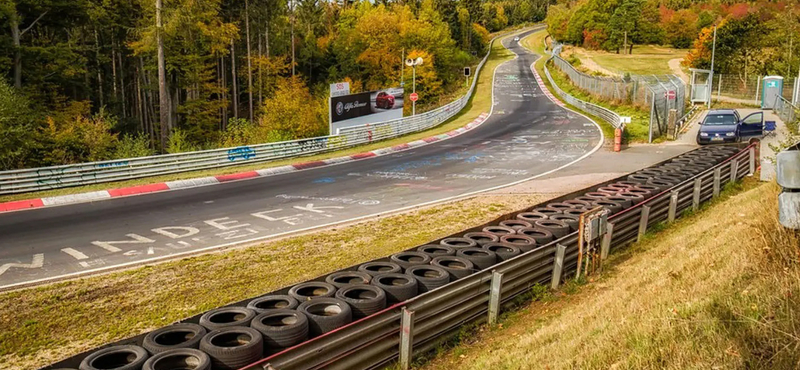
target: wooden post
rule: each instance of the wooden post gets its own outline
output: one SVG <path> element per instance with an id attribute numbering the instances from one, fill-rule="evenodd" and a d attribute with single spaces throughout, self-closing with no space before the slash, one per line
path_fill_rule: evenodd
<path id="1" fill-rule="evenodd" d="M 607 231 L 602 240 L 601 245 L 601 263 L 607 259 L 610 249 L 610 244 L 613 236 L 613 232 L 614 224 L 609 222 L 607 225 Z"/>
<path id="2" fill-rule="evenodd" d="M 693 210 L 697 210 L 699 208 L 700 202 L 701 189 L 702 183 L 702 179 L 699 177 L 695 179 L 693 191 L 693 204 L 692 206 Z"/>
<path id="3" fill-rule="evenodd" d="M 673 190 L 670 197 L 670 202 L 668 212 L 668 223 L 671 223 L 675 221 L 676 216 L 678 199 L 679 195 L 679 191 L 675 190 Z"/>
<path id="4" fill-rule="evenodd" d="M 738 160 L 734 159 L 735 160 L 731 160 L 730 165 L 731 166 L 730 173 L 730 182 L 735 182 L 737 178 L 738 172 Z"/>
<path id="5" fill-rule="evenodd" d="M 676 125 L 677 117 L 677 113 L 676 109 L 670 109 L 668 113 L 668 117 L 667 126 L 668 137 L 672 140 L 677 140 L 677 132 Z"/>
<path id="6" fill-rule="evenodd" d="M 714 198 L 718 197 L 720 193 L 721 183 L 721 168 L 717 167 L 714 171 L 713 186 L 713 196 Z"/>
<path id="7" fill-rule="evenodd" d="M 647 227 L 649 220 L 649 215 L 651 207 L 644 205 L 641 210 L 639 226 L 637 238 L 637 242 L 639 242 L 647 231 Z"/>
<path id="8" fill-rule="evenodd" d="M 500 300 L 501 296 L 502 280 L 503 274 L 493 270 L 490 289 L 490 293 L 488 313 L 488 323 L 493 326 L 497 321 L 499 313 Z"/>
<path id="9" fill-rule="evenodd" d="M 755 154 L 755 148 L 750 146 L 749 151 L 749 156 L 748 154 L 749 160 L 749 175 L 752 176 L 755 174 L 755 165 L 756 161 Z"/>
<path id="10" fill-rule="evenodd" d="M 560 244 L 557 244 L 556 253 L 554 264 L 553 272 L 551 280 L 551 289 L 557 289 L 560 283 L 564 261 L 564 258 L 566 247 Z"/>
<path id="11" fill-rule="evenodd" d="M 402 370 L 409 370 L 412 356 L 414 313 L 413 311 L 409 311 L 406 307 L 403 307 L 401 313 L 400 347 L 399 362 Z"/>

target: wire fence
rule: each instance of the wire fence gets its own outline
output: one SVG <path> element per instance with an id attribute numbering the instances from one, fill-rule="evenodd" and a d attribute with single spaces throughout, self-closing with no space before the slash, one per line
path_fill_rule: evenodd
<path id="1" fill-rule="evenodd" d="M 788 100 L 778 95 L 774 107 L 774 113 L 781 118 L 781 119 L 787 126 L 795 124 L 798 116 L 798 108 L 794 105 Z"/>
<path id="2" fill-rule="evenodd" d="M 762 82 L 764 75 L 716 74 L 713 79 L 711 93 L 713 99 L 719 101 L 724 101 L 752 105 L 762 105 L 763 84 Z M 784 77 L 782 91 L 782 95 L 792 102 L 796 102 L 794 95 L 794 91 L 795 77 Z"/>
<path id="3" fill-rule="evenodd" d="M 605 77 L 588 75 L 576 69 L 573 65 L 559 56 L 563 44 L 554 43 L 553 50 L 553 60 L 555 65 L 568 76 L 573 85 L 600 99 L 617 103 L 637 106 L 642 109 L 650 111 L 650 142 L 654 138 L 666 134 L 670 110 L 676 110 L 676 117 L 683 117 L 686 113 L 686 83 L 676 75 L 627 75 L 623 77 Z"/>

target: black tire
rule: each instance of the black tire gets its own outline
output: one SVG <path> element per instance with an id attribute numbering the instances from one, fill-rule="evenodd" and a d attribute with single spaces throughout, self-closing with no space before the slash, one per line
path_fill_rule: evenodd
<path id="1" fill-rule="evenodd" d="M 584 197 L 595 199 L 595 200 L 602 199 L 606 198 L 608 195 L 607 193 L 599 192 L 595 191 L 593 192 L 589 192 L 584 194 Z"/>
<path id="2" fill-rule="evenodd" d="M 615 202 L 620 204 L 623 208 L 623 209 L 627 209 L 633 205 L 633 202 L 629 199 L 625 197 L 617 195 L 613 196 L 610 196 L 605 199 L 607 201 Z"/>
<path id="3" fill-rule="evenodd" d="M 584 213 L 588 211 L 585 209 L 573 209 L 571 210 L 566 210 L 562 213 L 567 216 L 573 216 L 578 218 Z"/>
<path id="4" fill-rule="evenodd" d="M 80 364 L 79 370 L 105 370 L 109 369 L 118 370 L 139 370 L 149 357 L 147 351 L 142 347 L 131 345 L 122 345 L 104 348 L 96 351 L 88 355 Z"/>
<path id="5" fill-rule="evenodd" d="M 570 226 L 562 221 L 554 220 L 543 220 L 535 222 L 535 228 L 538 228 L 550 231 L 553 235 L 555 239 L 559 239 L 569 234 L 570 230 Z"/>
<path id="6" fill-rule="evenodd" d="M 252 300 L 247 304 L 247 308 L 253 310 L 257 315 L 271 310 L 282 309 L 294 309 L 300 304 L 296 299 L 288 295 L 267 295 L 265 296 L 259 297 Z"/>
<path id="7" fill-rule="evenodd" d="M 508 227 L 514 229 L 514 230 L 518 230 L 522 228 L 527 228 L 532 227 L 532 223 L 523 220 L 517 219 L 514 219 L 510 220 L 506 220 L 499 223 L 500 226 Z"/>
<path id="8" fill-rule="evenodd" d="M 591 205 L 591 202 L 582 200 L 574 199 L 569 199 L 571 200 L 566 200 L 561 203 L 570 204 L 574 206 L 574 209 L 585 210 L 590 209 Z"/>
<path id="9" fill-rule="evenodd" d="M 627 180 L 631 182 L 635 182 L 640 184 L 644 184 L 653 177 L 651 176 L 639 174 L 632 174 L 627 177 Z"/>
<path id="10" fill-rule="evenodd" d="M 575 209 L 576 205 L 568 203 L 560 202 L 554 202 L 556 203 L 551 203 L 547 204 L 545 208 L 547 209 L 551 209 L 559 211 L 559 213 L 564 213 L 562 212 L 566 210 Z"/>
<path id="11" fill-rule="evenodd" d="M 142 346 L 152 355 L 174 349 L 189 348 L 199 348 L 200 339 L 208 332 L 203 326 L 191 323 L 180 323 L 157 329 L 147 334 L 143 340 Z"/>
<path id="12" fill-rule="evenodd" d="M 310 337 L 314 337 L 331 331 L 352 322 L 352 308 L 345 302 L 336 298 L 320 298 L 301 303 L 297 309 L 308 317 Z"/>
<path id="13" fill-rule="evenodd" d="M 496 254 L 498 262 L 501 262 L 512 258 L 520 254 L 521 250 L 516 246 L 511 244 L 497 242 L 499 243 L 490 243 L 483 246 L 484 249 L 494 252 Z"/>
<path id="14" fill-rule="evenodd" d="M 492 266 L 497 263 L 497 255 L 492 251 L 487 249 L 479 248 L 467 248 L 458 250 L 456 256 L 464 258 L 472 262 L 475 266 L 477 270 L 483 270 Z"/>
<path id="15" fill-rule="evenodd" d="M 596 192 L 604 193 L 608 196 L 612 196 L 618 194 L 621 190 L 615 187 L 605 186 L 597 189 L 596 188 Z"/>
<path id="16" fill-rule="evenodd" d="M 193 370 L 211 370 L 212 363 L 210 357 L 202 351 L 195 349 L 183 348 L 185 349 L 174 349 L 160 353 L 149 358 L 144 364 L 142 370 L 161 370 L 170 369 Z"/>
<path id="17" fill-rule="evenodd" d="M 310 281 L 302 283 L 293 286 L 288 292 L 288 294 L 300 302 L 304 302 L 308 300 L 322 298 L 333 297 L 337 289 L 334 285 L 325 282 L 313 281 Z"/>
<path id="18" fill-rule="evenodd" d="M 641 196 L 643 200 L 647 199 L 656 194 L 652 191 L 638 188 L 632 188 L 634 189 L 630 189 L 625 192 L 627 194 L 633 194 Z"/>
<path id="19" fill-rule="evenodd" d="M 249 326 L 251 321 L 256 315 L 255 311 L 244 307 L 224 307 L 209 311 L 202 315 L 199 320 L 199 324 L 209 330 L 215 330 L 233 326 Z"/>
<path id="20" fill-rule="evenodd" d="M 480 246 L 488 243 L 495 242 L 499 241 L 499 236 L 495 234 L 486 232 L 471 232 L 464 234 L 464 237 L 473 240 Z"/>
<path id="21" fill-rule="evenodd" d="M 332 273 L 326 277 L 325 281 L 339 289 L 345 286 L 359 284 L 365 285 L 370 283 L 372 276 L 365 272 L 359 271 L 340 271 Z"/>
<path id="22" fill-rule="evenodd" d="M 397 273 L 390 273 L 386 274 L 376 275 L 371 282 L 371 285 L 377 286 L 385 291 L 388 304 L 403 302 L 417 295 L 418 293 L 418 284 L 416 279 L 408 275 Z"/>
<path id="23" fill-rule="evenodd" d="M 541 220 L 545 220 L 549 218 L 547 215 L 541 213 L 531 212 L 523 212 L 516 215 L 516 218 L 530 223 L 534 225 L 536 221 Z"/>
<path id="24" fill-rule="evenodd" d="M 659 187 L 646 184 L 641 184 L 637 186 L 634 189 L 644 190 L 649 191 L 651 196 L 653 196 L 657 194 L 661 191 Z"/>
<path id="25" fill-rule="evenodd" d="M 556 239 L 550 230 L 537 227 L 532 228 L 520 229 L 520 234 L 526 235 L 534 239 L 537 245 L 546 245 Z"/>
<path id="26" fill-rule="evenodd" d="M 410 251 L 393 254 L 390 258 L 391 261 L 401 266 L 404 270 L 414 265 L 429 264 L 432 259 L 430 255 L 420 252 Z"/>
<path id="27" fill-rule="evenodd" d="M 401 273 L 403 269 L 400 265 L 392 262 L 377 261 L 375 262 L 368 262 L 363 264 L 358 267 L 358 271 L 364 272 L 374 277 L 376 275 L 384 273 Z"/>
<path id="28" fill-rule="evenodd" d="M 659 191 L 662 191 L 672 187 L 675 185 L 674 183 L 656 178 L 651 178 L 653 179 L 648 180 L 646 184 L 648 185 L 655 186 L 659 188 Z"/>
<path id="29" fill-rule="evenodd" d="M 578 230 L 579 224 L 579 216 L 569 215 L 564 214 L 562 215 L 556 215 L 551 217 L 551 220 L 556 220 L 564 222 L 568 225 L 569 225 L 571 231 L 573 232 Z"/>
<path id="30" fill-rule="evenodd" d="M 465 238 L 457 237 L 453 237 L 451 238 L 446 238 L 441 240 L 440 243 L 442 245 L 448 246 L 455 249 L 464 248 L 476 247 L 478 245 L 474 240 Z"/>
<path id="31" fill-rule="evenodd" d="M 429 245 L 424 245 L 416 249 L 418 251 L 429 255 L 433 258 L 440 256 L 451 255 L 455 255 L 455 249 L 447 246 L 434 244 L 427 244 Z"/>
<path id="32" fill-rule="evenodd" d="M 406 274 L 414 277 L 418 283 L 418 292 L 421 293 L 427 292 L 445 285 L 449 283 L 451 278 L 449 273 L 444 269 L 438 266 L 430 265 L 418 265 L 410 268 L 405 272 Z"/>
<path id="33" fill-rule="evenodd" d="M 615 214 L 623 210 L 623 206 L 619 203 L 611 201 L 605 200 L 601 200 L 594 202 L 595 207 L 596 206 L 600 206 L 608 210 L 611 214 Z"/>
<path id="34" fill-rule="evenodd" d="M 529 212 L 538 213 L 540 213 L 549 216 L 557 214 L 561 214 L 561 210 L 557 209 L 550 208 L 544 207 L 537 207 L 529 210 Z"/>
<path id="35" fill-rule="evenodd" d="M 535 248 L 537 244 L 534 238 L 523 234 L 519 234 L 517 235 L 508 235 L 501 238 L 501 242 L 516 246 L 524 253 L 529 251 Z"/>
<path id="36" fill-rule="evenodd" d="M 260 360 L 263 356 L 263 351 L 264 347 L 262 334 L 251 327 L 235 326 L 212 331 L 205 336 L 201 341 L 200 346 L 200 350 L 208 354 L 212 362 L 212 366 L 214 370 L 236 370 Z"/>
<path id="37" fill-rule="evenodd" d="M 629 201 L 630 201 L 631 206 L 643 202 L 645 198 L 641 195 L 640 194 L 632 193 L 627 190 L 626 191 L 619 193 L 617 196 L 625 199 Z"/>
<path id="38" fill-rule="evenodd" d="M 470 261 L 461 257 L 451 256 L 441 256 L 433 259 L 431 263 L 434 266 L 440 267 L 449 273 L 452 281 L 468 276 L 474 272 L 475 268 L 474 264 Z"/>
<path id="39" fill-rule="evenodd" d="M 263 337 L 264 347 L 264 353 L 275 353 L 281 349 L 290 347 L 308 340 L 309 328 L 307 316 L 302 313 L 292 309 L 277 309 L 268 311 L 257 316 L 252 320 L 251 327 L 261 333 Z"/>
<path id="40" fill-rule="evenodd" d="M 482 231 L 486 233 L 492 234 L 498 236 L 498 238 L 507 235 L 511 235 L 516 233 L 516 230 L 512 228 L 498 225 L 499 226 L 488 226 L 483 228 Z M 473 247 L 479 247 L 478 245 Z"/>
<path id="41" fill-rule="evenodd" d="M 336 294 L 336 298 L 344 301 L 351 307 L 353 320 L 369 316 L 382 310 L 387 307 L 387 297 L 385 291 L 377 286 L 371 284 L 367 285 L 360 285 L 354 285 L 342 287 Z"/>

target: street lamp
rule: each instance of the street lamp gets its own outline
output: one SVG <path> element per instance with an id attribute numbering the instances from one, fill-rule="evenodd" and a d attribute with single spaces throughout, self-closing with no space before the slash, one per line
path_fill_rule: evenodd
<path id="1" fill-rule="evenodd" d="M 416 67 L 423 64 L 423 58 L 419 57 L 415 59 L 409 58 L 406 59 L 405 64 L 410 67 L 412 67 L 413 73 L 412 81 L 413 87 L 413 93 L 416 94 Z M 416 101 L 412 100 L 412 116 L 416 115 L 415 114 L 415 109 Z"/>

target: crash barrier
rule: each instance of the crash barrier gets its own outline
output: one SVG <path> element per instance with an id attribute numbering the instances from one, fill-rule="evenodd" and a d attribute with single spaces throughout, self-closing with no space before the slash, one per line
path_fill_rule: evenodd
<path id="1" fill-rule="evenodd" d="M 488 59 L 495 40 L 503 35 L 495 37 L 489 44 L 489 50 L 476 69 L 471 86 L 465 95 L 446 105 L 418 115 L 384 122 L 341 129 L 338 134 L 328 136 L 297 140 L 210 150 L 76 164 L 6 171 L 0 172 L 0 194 L 11 194 L 133 179 L 152 176 L 271 161 L 288 158 L 324 153 L 383 140 L 430 129 L 455 116 L 469 103 L 477 84 L 479 74 Z"/>
<path id="2" fill-rule="evenodd" d="M 612 213 L 603 242 L 601 257 L 638 239 L 652 226 L 675 218 L 719 194 L 723 186 L 755 171 L 755 151 L 752 145 L 741 151 L 740 146 L 704 147 L 628 175 L 519 211 L 507 214 L 493 221 L 390 256 L 357 265 L 302 283 L 188 318 L 176 324 L 89 351 L 43 369 L 75 368 L 112 355 L 130 362 L 159 361 L 170 356 L 191 356 L 214 363 L 214 369 L 369 369 L 384 366 L 400 357 L 401 364 L 407 364 L 412 355 L 428 350 L 465 324 L 495 320 L 503 306 L 535 285 L 562 281 L 574 273 L 580 257 L 576 219 L 589 208 L 602 207 Z M 173 350 L 178 346 L 190 347 L 194 350 Z M 222 350 L 226 345 L 237 350 Z"/>
<path id="3" fill-rule="evenodd" d="M 544 72 L 554 90 L 565 102 L 578 108 L 585 112 L 601 118 L 609 123 L 616 128 L 623 128 L 622 118 L 617 113 L 605 108 L 576 98 L 562 90 L 554 81 L 548 69 L 547 64 L 550 60 L 559 59 L 558 55 L 560 52 L 561 46 L 560 44 L 556 44 L 550 58 L 548 60 L 544 65 Z"/>
<path id="4" fill-rule="evenodd" d="M 779 210 L 779 218 L 780 222 L 784 227 L 793 229 L 800 230 L 800 142 L 777 154 L 777 174 L 776 178 L 778 185 L 782 186 L 782 191 L 778 198 Z"/>
<path id="5" fill-rule="evenodd" d="M 691 109 L 679 119 L 676 122 L 676 127 L 675 132 L 680 132 L 690 121 L 695 115 L 696 113 L 700 111 L 700 106 L 696 105 L 692 105 Z"/>

